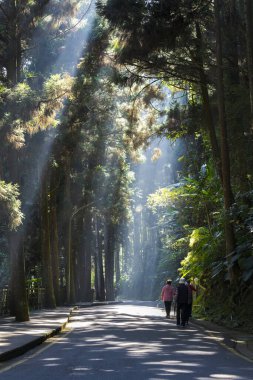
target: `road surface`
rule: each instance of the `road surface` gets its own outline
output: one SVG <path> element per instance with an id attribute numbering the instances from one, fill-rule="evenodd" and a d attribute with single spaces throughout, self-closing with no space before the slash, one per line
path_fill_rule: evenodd
<path id="1" fill-rule="evenodd" d="M 156 380 L 160 379 L 183 380 L 203 380 L 210 379 L 253 380 L 253 364 L 240 357 L 223 347 L 213 338 L 196 326 L 192 326 L 184 328 L 176 326 L 175 319 L 168 320 L 164 318 L 164 312 L 148 303 L 126 303 L 122 304 L 102 306 L 98 307 L 80 308 L 74 312 L 65 332 L 56 337 L 51 339 L 38 348 L 19 358 L 0 366 L 0 380 L 68 380 L 72 379 L 109 380 Z"/>

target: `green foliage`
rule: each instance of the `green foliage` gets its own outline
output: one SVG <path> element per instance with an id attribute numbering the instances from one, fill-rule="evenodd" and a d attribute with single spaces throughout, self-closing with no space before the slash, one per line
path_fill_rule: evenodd
<path id="1" fill-rule="evenodd" d="M 143 73 L 152 77 L 157 77 L 171 83 L 171 85 L 181 88 L 185 88 L 186 82 L 194 82 L 199 80 L 199 75 L 196 64 L 192 64 L 192 54 L 188 55 L 190 47 L 193 54 L 195 39 L 195 25 L 200 19 L 204 24 L 208 19 L 210 11 L 210 2 L 206 1 L 198 1 L 193 3 L 185 0 L 175 1 L 164 1 L 146 2 L 142 0 L 134 1 L 109 0 L 105 2 L 102 0 L 97 2 L 97 8 L 100 15 L 106 18 L 121 43 L 116 45 L 117 49 L 117 57 L 119 62 L 133 65 L 132 69 L 138 77 Z"/>
<path id="2" fill-rule="evenodd" d="M 167 207 L 178 219 L 182 226 L 187 225 L 191 225 L 192 229 L 195 226 L 201 226 L 203 223 L 210 224 L 216 220 L 218 215 L 217 215 L 219 208 L 222 204 L 222 196 L 220 187 L 216 179 L 212 177 L 212 171 L 210 167 L 203 166 L 202 170 L 206 173 L 201 174 L 199 179 L 186 178 L 180 183 L 173 185 L 169 188 L 163 188 L 148 197 L 148 205 L 155 211 L 160 207 Z"/>
<path id="3" fill-rule="evenodd" d="M 89 5 L 88 1 L 70 0 L 28 0 L 12 2 L 2 0 L 0 15 L 0 111 L 1 163 L 0 206 L 4 242 L 8 230 L 17 228 L 22 222 L 20 195 L 25 197 L 26 187 L 32 186 L 42 192 L 33 176 L 38 170 L 40 157 L 38 153 L 44 142 L 51 139 L 50 133 L 57 133 L 57 142 L 52 149 L 52 163 L 43 181 L 55 183 L 49 195 L 48 218 L 52 216 L 50 206 L 61 209 L 66 224 L 77 209 L 83 212 L 81 222 L 75 217 L 72 225 L 79 240 L 84 240 L 77 224 L 89 223 L 91 238 L 85 250 L 91 252 L 96 251 L 94 240 L 102 240 L 101 251 L 108 255 L 121 250 L 123 244 L 128 253 L 122 259 L 127 272 L 119 281 L 123 287 L 134 289 L 138 272 L 147 272 L 148 281 L 152 282 L 153 268 L 158 266 L 156 283 L 160 285 L 168 274 L 175 278 L 180 274 L 189 277 L 197 277 L 205 290 L 200 298 L 202 308 L 216 319 L 215 284 L 222 288 L 218 303 L 227 303 L 222 310 L 222 317 L 229 316 L 235 304 L 236 291 L 226 283 L 230 269 L 238 268 L 236 279 L 250 293 L 253 270 L 252 246 L 253 242 L 252 150 L 249 85 L 250 72 L 247 63 L 245 17 L 239 8 L 239 2 L 234 2 L 235 7 L 228 7 L 228 2 L 220 2 L 221 8 L 223 60 L 226 119 L 229 127 L 228 145 L 234 200 L 233 206 L 224 210 L 223 182 L 218 178 L 213 161 L 219 160 L 218 154 L 222 140 L 217 116 L 218 112 L 216 80 L 215 33 L 213 2 L 200 0 L 193 2 L 187 1 L 102 0 L 96 2 L 98 12 L 104 19 L 96 19 L 75 79 L 64 73 L 66 67 L 72 70 L 78 52 L 69 55 L 65 37 L 72 30 L 71 44 L 76 45 L 82 38 L 79 32 L 86 20 L 81 18 L 73 29 L 76 20 L 70 18 Z M 164 177 L 173 172 L 168 187 L 168 177 L 161 183 L 154 183 L 135 186 L 132 166 L 145 161 L 144 152 L 154 135 L 162 138 L 165 136 L 178 147 L 174 158 L 170 157 Z M 40 225 L 40 205 L 36 209 L 30 222 L 36 221 L 35 233 L 26 233 L 31 246 L 38 248 L 45 226 Z M 236 249 L 225 257 L 224 222 L 229 221 L 233 224 L 236 240 Z M 55 63 L 64 48 L 66 59 L 56 75 Z M 154 147 L 152 157 L 152 165 L 161 158 L 159 147 Z M 64 225 L 60 232 L 61 246 L 66 246 Z M 112 235 L 107 243 L 103 231 L 107 227 Z M 133 255 L 137 258 L 136 267 L 131 270 Z M 152 261 L 152 249 L 157 255 L 157 262 Z M 6 247 L 4 247 L 3 261 L 6 268 Z M 17 158 L 17 168 L 13 168 L 13 157 Z M 73 253 L 80 250 L 73 242 Z M 39 264 L 40 257 L 30 261 Z M 60 126 L 53 132 L 49 130 L 54 126 Z M 248 299 L 240 293 L 239 300 Z M 213 139 L 218 143 L 215 152 Z M 149 220 L 144 224 L 142 220 L 144 216 Z M 11 182 L 20 182 L 20 188 Z M 106 252 L 106 242 L 110 248 Z M 147 210 L 145 203 L 148 194 Z"/>
<path id="4" fill-rule="evenodd" d="M 57 125 L 57 118 L 58 112 L 62 109 L 64 100 L 70 93 L 73 80 L 68 74 L 56 74 L 49 77 L 44 83 L 42 91 L 34 91 L 26 82 L 20 83 L 13 87 L 8 89 L 4 89 L 1 94 L 2 103 L 0 105 L 0 113 L 2 116 L 0 123 L 0 131 L 4 140 L 16 149 L 24 147 L 26 143 L 25 134 L 33 134 L 41 130 Z"/>
<path id="5" fill-rule="evenodd" d="M 176 40 L 182 35 L 186 36 L 189 31 L 189 26 L 199 15 L 205 6 L 202 1 L 202 7 L 198 4 L 193 4 L 186 1 L 180 1 L 176 3 L 174 1 L 158 2 L 145 2 L 142 0 L 137 1 L 117 0 L 108 0 L 104 6 L 103 1 L 97 1 L 97 8 L 100 14 L 107 18 L 112 26 L 117 28 L 125 32 L 123 48 L 120 55 L 124 57 L 139 58 L 147 57 L 155 52 L 160 53 L 168 49 L 174 49 Z M 158 53 L 153 57 L 158 61 Z M 149 44 L 145 44 L 148 36 Z"/>
<path id="6" fill-rule="evenodd" d="M 184 276 L 188 278 L 197 278 L 205 284 L 215 273 L 213 271 L 214 265 L 217 265 L 217 260 L 220 260 L 220 253 L 223 247 L 222 248 L 221 242 L 218 238 L 218 236 L 215 237 L 211 234 L 209 229 L 205 227 L 201 227 L 197 229 L 194 229 L 189 237 L 189 248 L 191 249 L 181 263 L 180 273 Z"/>
<path id="7" fill-rule="evenodd" d="M 18 234 L 22 234 L 22 244 L 26 265 L 21 264 L 17 271 L 23 272 L 24 268 L 29 272 L 33 273 L 36 265 L 40 268 L 38 275 L 42 274 L 47 264 L 42 262 L 40 252 L 43 241 L 42 237 L 46 228 L 42 223 L 41 211 L 43 207 L 41 200 L 44 196 L 44 183 L 50 183 L 49 179 L 45 173 L 49 172 L 50 150 L 53 146 L 53 138 L 58 131 L 51 128 L 58 125 L 62 110 L 72 92 L 73 79 L 65 71 L 73 71 L 78 61 L 83 42 L 84 34 L 83 29 L 87 24 L 87 11 L 90 2 L 77 0 L 67 0 L 63 2 L 58 0 L 41 0 L 7 1 L 1 1 L 0 18 L 0 135 L 2 143 L 0 149 L 0 170 L 1 174 L 0 193 L 0 204 L 1 222 L 0 237 L 1 241 L 0 249 L 5 259 L 0 262 L 0 271 L 6 269 L 5 261 L 8 257 L 13 246 L 12 241 L 16 239 Z M 53 196 L 48 196 L 48 218 L 53 217 L 50 208 L 54 198 L 56 209 L 58 197 L 59 181 L 53 191 Z M 54 172 L 57 181 L 60 177 L 59 156 L 57 156 Z M 22 221 L 22 217 L 26 219 L 23 228 L 9 235 L 9 231 L 17 229 Z M 54 256 L 58 254 L 57 242 L 54 247 Z M 49 236 L 58 241 L 58 236 Z M 22 201 L 22 210 L 25 216 L 21 212 L 21 204 L 19 197 Z M 49 148 L 46 155 L 44 147 Z M 10 272 L 15 276 L 15 269 Z"/>
<path id="8" fill-rule="evenodd" d="M 247 192 L 241 192 L 237 194 L 235 202 L 231 210 L 231 217 L 233 221 L 234 219 L 237 239 L 236 253 L 233 260 L 237 259 L 241 272 L 241 278 L 244 283 L 249 283 L 253 276 L 253 256 L 252 252 L 253 236 L 253 209 L 252 205 L 253 199 L 253 195 L 252 191 Z M 243 219 L 244 223 L 241 223 Z"/>
<path id="9" fill-rule="evenodd" d="M 14 230 L 22 223 L 23 215 L 21 211 L 21 203 L 19 199 L 19 191 L 18 186 L 13 184 L 4 182 L 5 181 L 0 181 L 0 205 L 1 215 L 6 224 L 8 225 L 11 230 Z"/>
<path id="10" fill-rule="evenodd" d="M 39 130 L 43 130 L 51 127 L 55 127 L 59 124 L 58 115 L 59 111 L 63 108 L 64 102 L 70 95 L 72 87 L 73 82 L 73 78 L 66 73 L 62 74 L 56 74 L 52 75 L 47 79 L 43 85 L 43 88 L 39 99 L 39 93 L 37 96 L 38 101 L 36 106 L 33 111 L 31 119 L 25 124 L 26 129 L 28 133 L 33 134 Z"/>
<path id="11" fill-rule="evenodd" d="M 26 279 L 27 286 L 31 289 L 38 287 L 40 287 L 42 283 L 42 279 L 41 278 L 37 278 L 33 277 L 31 278 L 27 280 Z"/>
<path id="12" fill-rule="evenodd" d="M 2 94 L 4 102 L 4 107 L 1 111 L 11 115 L 12 119 L 18 117 L 24 120 L 28 120 L 31 115 L 31 111 L 35 105 L 37 100 L 36 94 L 27 83 L 23 82 L 24 83 L 19 83 L 15 86 L 11 88 L 6 89 L 5 93 Z"/>
<path id="13" fill-rule="evenodd" d="M 163 244 L 167 251 L 164 258 L 160 261 L 160 266 L 174 267 L 174 276 L 181 263 L 180 274 L 189 278 L 198 278 L 205 281 L 217 275 L 217 268 L 221 266 L 221 272 L 224 272 L 225 265 L 224 260 L 220 259 L 221 253 L 223 250 L 222 213 L 219 211 L 222 204 L 222 198 L 220 186 L 212 175 L 212 168 L 210 165 L 203 167 L 198 179 L 186 178 L 180 183 L 174 185 L 168 188 L 161 188 L 148 197 L 148 205 L 158 217 L 158 224 L 163 230 L 164 237 L 162 239 Z M 177 268 L 173 263 L 176 257 Z"/>

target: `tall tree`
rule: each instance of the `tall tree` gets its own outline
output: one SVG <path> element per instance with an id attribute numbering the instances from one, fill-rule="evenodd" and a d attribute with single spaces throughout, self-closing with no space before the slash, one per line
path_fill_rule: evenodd
<path id="1" fill-rule="evenodd" d="M 22 209 L 26 218 L 22 230 L 8 233 L 10 257 L 19 254 L 19 260 L 9 260 L 14 265 L 19 264 L 19 271 L 16 267 L 11 270 L 12 276 L 11 284 L 16 284 L 16 273 L 20 273 L 19 287 L 24 290 L 15 296 L 16 288 L 10 294 L 20 302 L 13 302 L 24 310 L 16 308 L 15 312 L 19 320 L 28 319 L 28 306 L 26 298 L 26 277 L 24 261 L 26 256 L 23 247 L 27 247 L 26 240 L 27 227 L 30 222 L 29 218 L 33 213 L 28 205 L 28 193 L 29 183 L 37 191 L 38 182 L 33 175 L 37 169 L 39 173 L 43 163 L 38 162 L 39 148 L 33 158 L 30 157 L 29 144 L 35 141 L 35 133 L 44 128 L 49 128 L 56 124 L 56 114 L 62 106 L 62 100 L 67 94 L 64 89 L 60 96 L 53 91 L 51 86 L 42 78 L 45 73 L 39 72 L 40 81 L 31 80 L 29 70 L 37 59 L 36 39 L 37 31 L 43 29 L 51 41 L 61 41 L 61 45 L 64 46 L 64 37 L 55 32 L 55 23 L 65 29 L 69 26 L 68 15 L 75 11 L 79 1 L 68 0 L 62 4 L 57 1 L 52 1 L 49 5 L 49 0 L 29 1 L 13 0 L 9 1 L 2 1 L 0 5 L 0 19 L 1 23 L 0 40 L 0 80 L 6 87 L 1 86 L 1 119 L 0 132 L 5 144 L 1 148 L 1 177 L 7 181 L 19 184 L 21 193 Z M 30 165 L 29 159 L 36 161 L 36 168 Z M 54 90 L 58 87 L 54 76 L 53 84 Z M 45 218 L 45 232 L 47 218 Z M 47 14 L 53 17 L 46 18 Z M 43 146 L 43 137 L 40 141 Z M 26 82 L 21 83 L 25 78 Z M 27 240 L 31 239 L 28 235 Z M 47 249 L 50 245 L 46 244 Z M 53 43 L 51 44 L 54 51 Z"/>
<path id="2" fill-rule="evenodd" d="M 244 3 L 245 8 L 246 30 L 247 55 L 248 71 L 249 88 L 250 98 L 251 120 L 251 130 L 253 127 L 253 11 L 252 2 L 249 0 L 245 0 Z"/>
<path id="3" fill-rule="evenodd" d="M 234 199 L 231 186 L 230 163 L 228 139 L 225 102 L 223 64 L 222 41 L 221 34 L 221 23 L 220 18 L 221 8 L 221 4 L 219 0 L 215 0 L 214 4 L 215 12 L 216 36 L 216 50 L 217 72 L 217 92 L 219 116 L 219 120 L 221 135 L 221 149 L 222 175 L 224 195 L 224 203 L 226 215 L 225 216 L 225 226 L 226 248 L 226 253 L 229 259 L 231 254 L 235 253 L 236 244 L 233 225 L 229 217 L 229 213 L 231 209 Z M 230 271 L 231 281 L 235 280 L 232 268 Z"/>
<path id="4" fill-rule="evenodd" d="M 41 240 L 42 244 L 41 248 L 42 252 L 43 280 L 43 283 L 45 287 L 45 306 L 48 308 L 55 308 L 56 304 L 54 291 L 53 280 L 53 269 L 51 251 L 50 220 L 49 193 L 48 180 L 47 175 L 43 182 L 44 186 L 43 187 L 42 196 L 43 198 L 41 203 L 42 207 L 41 212 L 41 223 L 42 229 L 41 227 L 42 238 Z"/>

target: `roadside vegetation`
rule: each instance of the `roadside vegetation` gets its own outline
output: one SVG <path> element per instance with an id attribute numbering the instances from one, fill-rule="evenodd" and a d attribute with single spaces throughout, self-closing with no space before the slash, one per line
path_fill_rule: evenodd
<path id="1" fill-rule="evenodd" d="M 47 307 L 93 300 L 94 295 L 100 301 L 118 298 L 157 299 L 162 285 L 169 276 L 175 283 L 181 275 L 198 284 L 196 314 L 230 326 L 252 329 L 250 320 L 253 302 L 253 189 L 253 7 L 250 0 L 179 1 L 109 0 L 105 1 L 69 0 L 62 2 L 57 0 L 1 1 L 0 8 L 0 138 L 0 286 L 9 290 L 8 311 L 20 321 L 29 319 L 29 298 L 35 289 L 42 289 L 39 304 Z M 164 149 L 171 153 L 165 160 Z M 168 144 L 161 149 L 161 141 Z"/>

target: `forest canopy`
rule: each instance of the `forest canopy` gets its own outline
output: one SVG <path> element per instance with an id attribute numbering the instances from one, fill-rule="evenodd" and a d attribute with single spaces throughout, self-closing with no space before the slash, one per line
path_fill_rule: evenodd
<path id="1" fill-rule="evenodd" d="M 252 304 L 253 252 L 252 134 L 253 120 L 253 8 L 250 0 L 179 1 L 167 0 L 68 0 L 63 2 L 56 0 L 2 0 L 0 4 L 0 135 L 2 142 L 0 149 L 0 259 L 1 287 L 7 286 L 11 294 L 8 310 L 19 320 L 29 320 L 29 288 L 33 284 L 43 295 L 43 305 L 47 307 L 96 300 L 112 300 L 116 298 L 157 299 L 166 277 L 172 277 L 175 284 L 181 275 L 199 285 L 199 311 L 215 320 L 232 321 L 237 326 L 248 325 L 249 313 L 243 305 Z M 240 304 L 238 315 L 233 314 Z"/>

